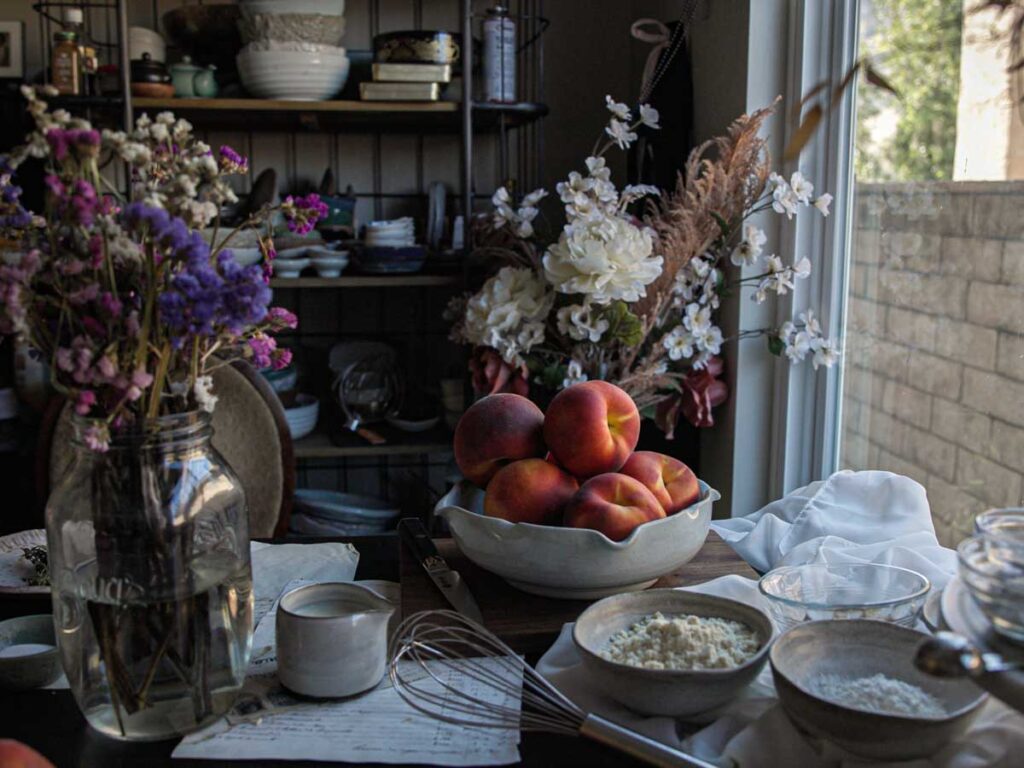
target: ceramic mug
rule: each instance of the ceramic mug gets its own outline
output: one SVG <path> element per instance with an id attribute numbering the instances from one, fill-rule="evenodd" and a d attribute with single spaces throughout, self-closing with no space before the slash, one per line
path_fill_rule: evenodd
<path id="1" fill-rule="evenodd" d="M 372 590 L 350 583 L 321 583 L 302 586 L 290 591 L 280 599 L 276 616 L 276 635 L 278 676 L 284 686 L 299 694 L 315 697 L 344 697 L 360 693 L 376 686 L 383 677 L 387 659 L 388 623 L 396 607 Z"/>

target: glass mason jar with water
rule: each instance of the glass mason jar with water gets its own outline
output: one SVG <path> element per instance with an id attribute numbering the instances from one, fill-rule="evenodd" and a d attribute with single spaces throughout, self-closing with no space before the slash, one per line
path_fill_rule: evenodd
<path id="1" fill-rule="evenodd" d="M 57 639 L 69 684 L 85 717 L 94 728 L 113 737 L 132 740 L 162 739 L 195 730 L 225 713 L 243 684 L 251 649 L 253 602 L 247 508 L 240 482 L 210 443 L 212 432 L 208 413 L 188 413 L 159 418 L 138 431 L 114 432 L 108 450 L 99 453 L 84 444 L 90 420 L 72 417 L 71 462 L 49 498 L 46 515 L 49 564 Z"/>

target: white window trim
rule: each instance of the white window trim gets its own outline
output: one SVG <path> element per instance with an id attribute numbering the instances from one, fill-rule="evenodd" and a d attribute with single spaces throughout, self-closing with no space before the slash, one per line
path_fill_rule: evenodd
<path id="1" fill-rule="evenodd" d="M 822 80 L 838 83 L 856 60 L 859 0 L 707 0 L 706 12 L 699 14 L 692 34 L 697 140 L 717 135 L 736 115 L 770 105 L 780 93 L 784 97 L 767 129 L 769 150 L 779 173 L 801 169 L 819 191 L 834 194 L 833 213 L 826 219 L 809 211 L 791 223 L 774 214 L 761 214 L 756 222 L 768 234 L 768 247 L 787 259 L 807 255 L 815 266 L 810 278 L 799 283 L 797 291 L 774 304 L 757 305 L 745 294 L 724 299 L 720 323 L 727 336 L 739 331 L 779 325 L 813 305 L 827 333 L 842 343 L 852 203 L 852 163 L 853 90 L 828 114 L 797 162 L 779 167 L 784 146 L 793 128 L 789 115 L 805 93 Z M 715 514 L 746 515 L 795 488 L 832 473 L 837 467 L 842 365 L 815 372 L 808 360 L 796 366 L 769 354 L 763 340 L 752 339 L 731 347 L 725 371 L 731 398 L 715 413 L 716 427 L 701 433 L 701 474 L 723 494 Z M 732 59 L 722 60 L 724 41 L 740 39 L 746 28 L 746 50 Z"/>
<path id="2" fill-rule="evenodd" d="M 817 192 L 830 192 L 835 197 L 829 218 L 804 215 L 782 225 L 781 239 L 783 251 L 797 258 L 809 255 L 815 268 L 795 293 L 778 302 L 778 323 L 794 320 L 809 307 L 813 307 L 828 334 L 844 345 L 851 228 L 854 210 L 853 157 L 855 90 L 852 85 L 835 108 L 827 112 L 815 134 L 798 159 L 785 168 L 787 175 L 798 168 L 814 182 Z M 775 498 L 835 471 L 839 465 L 843 364 L 815 371 L 809 360 L 799 365 L 778 364 L 773 412 L 770 495 Z M 859 0 L 796 0 L 791 6 L 788 49 L 790 53 L 784 104 L 785 114 L 791 115 L 801 96 L 823 80 L 837 85 L 857 60 Z"/>

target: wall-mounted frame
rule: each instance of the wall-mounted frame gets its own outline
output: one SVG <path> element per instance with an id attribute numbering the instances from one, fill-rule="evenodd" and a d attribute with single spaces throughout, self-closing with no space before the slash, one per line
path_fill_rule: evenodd
<path id="1" fill-rule="evenodd" d="M 0 20 L 0 78 L 13 78 L 22 79 L 24 75 L 24 26 L 22 21 L 15 21 Z"/>

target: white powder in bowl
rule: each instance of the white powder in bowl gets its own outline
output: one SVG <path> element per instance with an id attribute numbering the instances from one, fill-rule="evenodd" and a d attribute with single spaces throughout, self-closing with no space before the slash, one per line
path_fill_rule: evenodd
<path id="1" fill-rule="evenodd" d="M 947 714 L 941 702 L 918 686 L 880 674 L 857 678 L 844 678 L 831 673 L 814 676 L 807 684 L 811 692 L 820 697 L 851 708 L 874 713 L 927 717 L 943 717 Z"/>
<path id="2" fill-rule="evenodd" d="M 642 619 L 631 627 L 611 637 L 606 647 L 599 652 L 600 656 L 613 662 L 650 669 L 675 670 L 723 669 L 738 666 L 756 654 L 759 648 L 759 641 L 756 632 L 743 623 L 729 619 L 701 617 L 687 614 L 668 617 L 659 612 Z"/>

